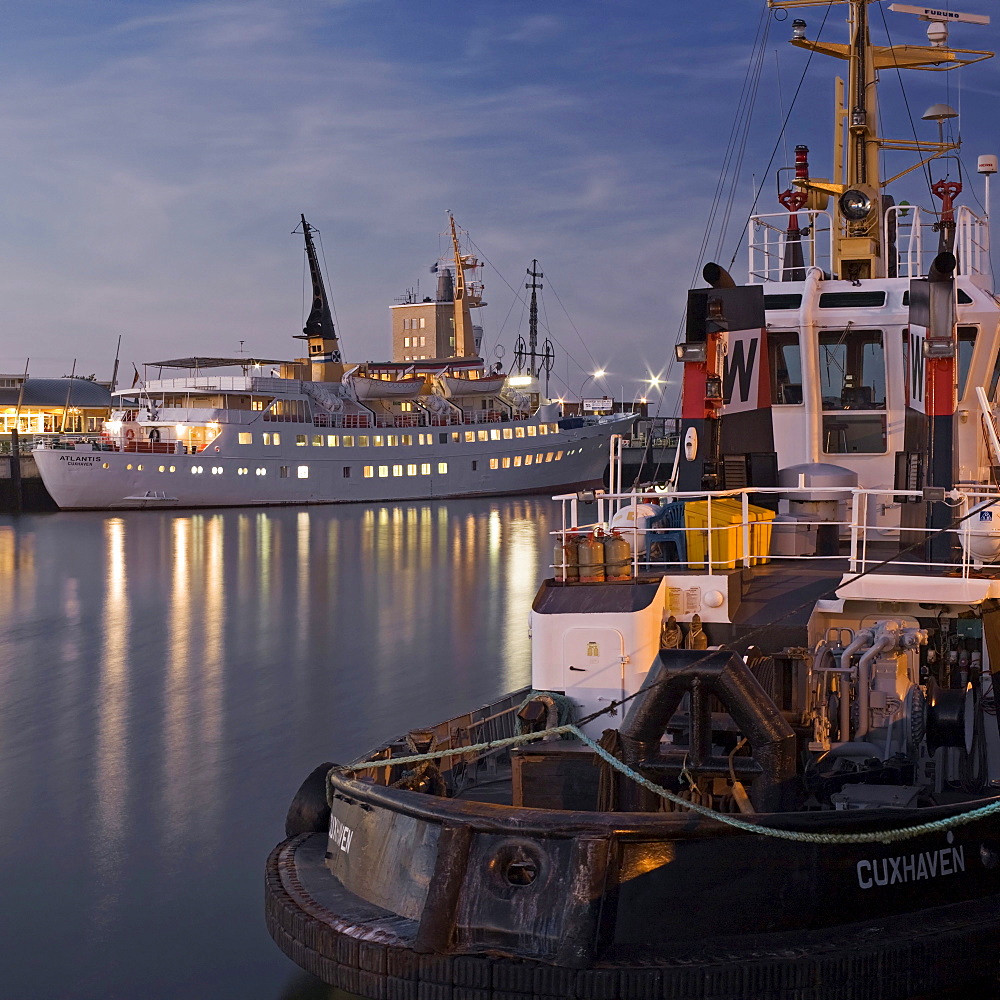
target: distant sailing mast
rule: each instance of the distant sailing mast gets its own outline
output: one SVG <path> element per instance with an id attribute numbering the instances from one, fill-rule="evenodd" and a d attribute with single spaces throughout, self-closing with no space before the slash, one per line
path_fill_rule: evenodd
<path id="1" fill-rule="evenodd" d="M 547 337 L 544 341 L 540 352 L 538 348 L 538 325 L 537 292 L 544 287 L 537 280 L 544 276 L 538 269 L 538 260 L 533 258 L 532 265 L 526 272 L 532 280 L 524 285 L 531 291 L 529 311 L 529 337 L 526 351 L 523 337 L 519 335 L 515 344 L 515 363 L 519 375 L 523 372 L 527 360 L 527 375 L 533 379 L 538 379 L 543 369 L 545 373 L 545 397 L 549 392 L 549 377 L 554 363 L 554 352 L 552 343 Z"/>
<path id="2" fill-rule="evenodd" d="M 803 204 L 791 191 L 783 193 L 782 202 L 791 213 L 789 235 L 793 242 L 797 241 L 797 208 L 824 209 L 829 195 L 834 197 L 835 236 L 833 268 L 842 279 L 853 280 L 888 276 L 889 247 L 883 246 L 883 217 L 893 200 L 882 193 L 885 187 L 906 174 L 959 147 L 959 141 L 888 140 L 878 136 L 877 71 L 899 68 L 944 71 L 992 57 L 990 52 L 948 48 L 948 23 L 934 9 L 893 3 L 889 10 L 918 14 L 928 22 L 929 46 L 904 45 L 880 46 L 870 44 L 868 5 L 875 0 L 841 0 L 849 5 L 850 43 L 841 44 L 807 40 L 804 20 L 793 21 L 793 45 L 848 61 L 848 85 L 845 105 L 843 80 L 837 79 L 834 145 L 834 180 L 808 177 L 804 147 L 798 147 L 794 189 L 808 196 Z M 941 199 L 941 249 L 949 249 L 953 233 L 952 200 L 962 186 L 956 182 L 944 180 L 932 185 L 933 193 Z M 925 158 L 890 178 L 881 180 L 879 159 L 882 150 L 910 150 Z M 828 0 L 768 0 L 770 8 L 829 6 Z M 989 17 L 949 13 L 947 19 L 989 24 Z M 800 277 L 798 261 L 791 261 L 792 281 Z"/>
<path id="3" fill-rule="evenodd" d="M 345 370 L 342 360 L 339 339 L 336 332 L 322 275 L 312 235 L 315 231 L 302 214 L 301 222 L 311 279 L 313 297 L 311 310 L 301 334 L 294 335 L 296 339 L 302 339 L 308 342 L 308 358 L 303 360 L 305 365 L 310 365 L 311 369 L 306 378 L 313 381 L 340 382 Z"/>

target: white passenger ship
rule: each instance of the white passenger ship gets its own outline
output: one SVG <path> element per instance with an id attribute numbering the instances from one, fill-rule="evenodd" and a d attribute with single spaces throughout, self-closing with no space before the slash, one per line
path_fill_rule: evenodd
<path id="1" fill-rule="evenodd" d="M 156 363 L 152 367 L 185 369 L 186 377 L 153 380 L 116 393 L 117 403 L 100 442 L 55 443 L 33 452 L 46 488 L 60 508 L 190 507 L 401 500 L 538 492 L 598 483 L 608 463 L 610 438 L 633 418 L 599 419 L 561 418 L 560 405 L 541 399 L 536 371 L 519 390 L 498 372 L 487 372 L 473 350 L 469 309 L 480 305 L 479 284 L 466 280 L 465 272 L 478 266 L 476 258 L 461 252 L 453 220 L 454 288 L 448 279 L 447 329 L 454 332 L 454 358 L 412 357 L 403 362 L 344 366 L 309 225 L 302 220 L 313 285 L 313 307 L 301 338 L 308 342 L 308 357 L 289 363 L 241 358 L 188 358 Z M 242 368 L 240 375 L 205 374 L 206 369 Z M 272 365 L 280 365 L 280 378 L 268 375 Z"/>

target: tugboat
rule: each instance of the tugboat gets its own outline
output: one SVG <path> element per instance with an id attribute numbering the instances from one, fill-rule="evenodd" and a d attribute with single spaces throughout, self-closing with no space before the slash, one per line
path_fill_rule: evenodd
<path id="1" fill-rule="evenodd" d="M 681 443 L 674 476 L 664 489 L 562 495 L 551 577 L 542 582 L 530 612 L 532 686 L 458 718 L 387 741 L 353 764 L 319 766 L 299 789 L 265 874 L 269 931 L 287 956 L 328 983 L 368 997 L 789 998 L 899 1000 L 946 989 L 994 995 L 1000 918 L 1000 726 L 995 693 L 1000 673 L 1000 446 L 996 415 L 1000 362 L 1000 312 L 988 266 L 988 220 L 955 201 L 966 181 L 947 176 L 931 184 L 937 210 L 894 204 L 879 176 L 876 88 L 879 67 L 946 68 L 990 55 L 948 46 L 949 22 L 971 18 L 921 7 L 931 45 L 875 46 L 869 37 L 869 0 L 846 0 L 850 14 L 847 45 L 809 40 L 804 21 L 793 22 L 793 44 L 848 61 L 847 98 L 839 81 L 834 180 L 814 178 L 799 146 L 793 183 L 779 196 L 785 214 L 751 219 L 749 282 L 740 286 L 715 263 L 688 297 L 686 334 L 676 351 L 683 368 Z M 940 139 L 908 146 L 934 170 L 957 145 Z M 980 159 L 983 174 L 996 171 L 996 158 Z"/>

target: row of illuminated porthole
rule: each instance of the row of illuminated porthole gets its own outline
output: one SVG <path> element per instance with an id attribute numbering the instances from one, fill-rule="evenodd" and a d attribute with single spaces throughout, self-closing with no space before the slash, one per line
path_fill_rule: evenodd
<path id="1" fill-rule="evenodd" d="M 320 434 L 314 435 L 296 434 L 296 446 L 335 447 L 366 447 L 428 445 L 435 444 L 433 432 L 416 434 L 358 435 Z M 558 423 L 460 431 L 450 431 L 450 443 L 461 443 L 463 439 L 467 443 L 518 439 L 558 433 Z M 262 443 L 266 446 L 278 446 L 281 442 L 281 434 L 276 432 L 263 432 Z M 254 432 L 241 431 L 238 435 L 238 444 L 243 445 L 252 445 Z"/>
<path id="2" fill-rule="evenodd" d="M 296 478 L 309 478 L 309 467 L 305 465 L 296 466 Z M 173 473 L 177 471 L 176 466 L 169 466 L 159 465 L 156 470 L 161 473 Z M 144 465 L 130 463 L 125 466 L 127 471 L 144 471 Z M 190 472 L 196 475 L 206 473 L 206 467 L 199 465 L 190 467 Z M 210 474 L 219 475 L 224 473 L 224 466 L 212 466 L 207 470 Z M 246 467 L 241 467 L 236 470 L 238 475 L 250 475 L 250 469 Z M 258 467 L 253 472 L 258 476 L 264 476 L 268 473 L 264 467 Z M 283 478 L 287 478 L 289 473 L 288 467 L 282 466 L 279 473 Z M 110 469 L 110 463 L 103 462 L 102 469 Z"/>
<path id="3" fill-rule="evenodd" d="M 524 456 L 522 461 L 522 456 L 507 456 L 500 458 L 490 459 L 490 468 L 493 469 L 526 466 L 543 462 L 560 461 L 565 453 L 561 450 L 557 452 L 539 453 L 533 455 L 529 454 Z"/>
<path id="4" fill-rule="evenodd" d="M 368 465 L 363 467 L 363 477 L 372 479 L 376 474 L 376 468 L 378 477 L 383 478 L 390 476 L 390 465 L 381 465 L 377 467 Z M 407 476 L 431 475 L 432 463 L 420 463 L 418 472 L 418 464 L 409 464 L 405 466 Z M 393 477 L 400 477 L 404 475 L 404 465 L 398 464 L 391 467 Z M 438 462 L 437 467 L 438 474 L 446 474 L 448 470 L 447 462 Z"/>

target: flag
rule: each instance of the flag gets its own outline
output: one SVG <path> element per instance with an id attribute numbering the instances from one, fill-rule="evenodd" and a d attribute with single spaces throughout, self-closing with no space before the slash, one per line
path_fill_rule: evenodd
<path id="1" fill-rule="evenodd" d="M 138 384 L 140 380 L 140 376 L 138 372 L 137 368 L 133 362 L 134 376 L 131 388 L 134 388 Z"/>

